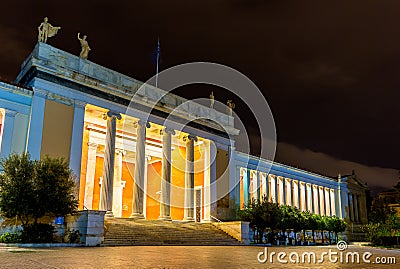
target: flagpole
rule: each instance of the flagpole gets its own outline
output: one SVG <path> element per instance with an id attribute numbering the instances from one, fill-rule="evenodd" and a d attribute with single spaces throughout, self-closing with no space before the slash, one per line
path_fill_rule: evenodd
<path id="1" fill-rule="evenodd" d="M 155 86 L 158 87 L 158 80 L 159 64 L 160 48 L 160 44 L 159 39 L 158 37 L 157 48 L 157 53 L 156 62 L 157 60 L 156 65 L 156 77 Z"/>

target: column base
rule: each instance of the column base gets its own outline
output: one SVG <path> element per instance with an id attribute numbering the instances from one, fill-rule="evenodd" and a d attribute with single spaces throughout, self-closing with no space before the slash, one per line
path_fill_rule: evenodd
<path id="1" fill-rule="evenodd" d="M 105 217 L 108 218 L 114 218 L 114 215 L 112 211 L 108 211 L 105 213 Z"/>
<path id="2" fill-rule="evenodd" d="M 184 222 L 193 222 L 196 220 L 192 217 L 186 217 L 181 221 Z"/>
<path id="3" fill-rule="evenodd" d="M 169 216 L 160 216 L 159 215 L 158 220 L 168 221 L 172 221 L 171 217 Z"/>
<path id="4" fill-rule="evenodd" d="M 144 215 L 141 213 L 132 213 L 130 217 L 132 219 L 145 219 Z"/>

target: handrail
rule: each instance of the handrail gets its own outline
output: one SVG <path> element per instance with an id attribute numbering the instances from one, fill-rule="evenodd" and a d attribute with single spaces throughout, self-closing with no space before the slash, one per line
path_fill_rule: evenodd
<path id="1" fill-rule="evenodd" d="M 217 221 L 218 222 L 222 222 L 220 223 L 224 222 L 215 217 L 211 215 L 210 214 L 210 218 L 211 218 Z"/>

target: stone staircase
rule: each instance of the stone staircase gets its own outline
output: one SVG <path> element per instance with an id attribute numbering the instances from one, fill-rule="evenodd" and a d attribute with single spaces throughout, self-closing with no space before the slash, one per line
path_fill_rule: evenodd
<path id="1" fill-rule="evenodd" d="M 105 235 L 104 246 L 153 245 L 236 245 L 240 245 L 240 242 L 220 230 L 210 223 L 181 222 L 175 221 L 142 220 L 122 219 L 110 219 L 105 221 Z"/>

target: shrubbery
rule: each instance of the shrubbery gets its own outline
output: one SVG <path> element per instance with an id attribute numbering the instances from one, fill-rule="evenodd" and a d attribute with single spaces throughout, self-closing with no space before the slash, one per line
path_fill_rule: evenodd
<path id="1" fill-rule="evenodd" d="M 46 216 L 52 217 L 57 216 L 61 216 L 76 213 L 78 202 L 75 195 L 75 184 L 74 177 L 67 162 L 61 158 L 51 158 L 47 156 L 38 161 L 36 160 L 31 160 L 29 154 L 11 154 L 8 158 L 1 160 L 0 164 L 3 171 L 0 175 L 0 212 L 3 217 L 10 218 L 16 218 L 21 222 L 23 229 L 21 236 L 22 242 L 33 243 L 42 243 L 53 242 L 54 228 L 52 225 L 39 223 L 40 218 Z"/>
<path id="2" fill-rule="evenodd" d="M 0 236 L 0 243 L 17 243 L 21 242 L 21 234 L 19 233 L 14 233 L 6 232 Z"/>
<path id="3" fill-rule="evenodd" d="M 297 207 L 284 205 L 281 206 L 276 203 L 268 202 L 265 195 L 261 201 L 253 199 L 244 205 L 244 209 L 238 211 L 238 215 L 241 220 L 250 221 L 250 227 L 254 229 L 257 233 L 257 241 L 260 242 L 265 230 L 269 229 L 273 231 L 279 230 L 283 232 L 287 230 L 293 230 L 295 233 L 302 230 L 312 230 L 313 241 L 315 242 L 315 230 L 326 231 L 335 233 L 337 241 L 337 234 L 340 232 L 344 232 L 346 228 L 346 223 L 341 219 L 335 216 L 322 216 L 305 211 L 300 211 Z"/>

